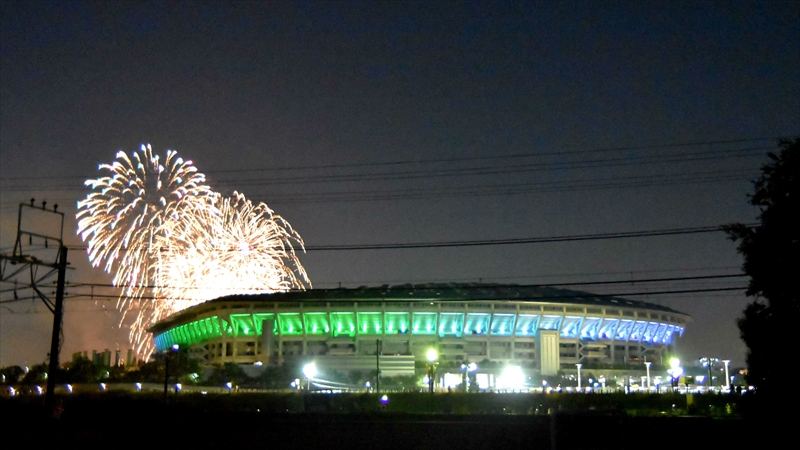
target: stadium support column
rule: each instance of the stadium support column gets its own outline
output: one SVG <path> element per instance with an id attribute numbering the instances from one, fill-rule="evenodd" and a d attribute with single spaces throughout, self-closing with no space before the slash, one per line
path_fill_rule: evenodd
<path id="1" fill-rule="evenodd" d="M 261 345 L 263 358 L 263 362 L 268 366 L 280 364 L 277 358 L 273 358 L 275 335 L 275 319 L 267 319 L 262 321 L 262 326 Z"/>
<path id="2" fill-rule="evenodd" d="M 560 368 L 559 337 L 558 330 L 540 330 L 539 333 L 540 366 L 540 371 L 541 375 L 556 375 Z"/>
<path id="3" fill-rule="evenodd" d="M 613 334 L 612 335 L 609 346 L 609 351 L 611 362 L 612 365 L 616 363 L 615 352 L 615 340 Z"/>
<path id="4" fill-rule="evenodd" d="M 221 334 L 220 350 L 219 354 L 220 358 L 220 363 L 224 363 L 227 357 L 228 332 L 224 325 L 225 321 L 222 320 Z"/>

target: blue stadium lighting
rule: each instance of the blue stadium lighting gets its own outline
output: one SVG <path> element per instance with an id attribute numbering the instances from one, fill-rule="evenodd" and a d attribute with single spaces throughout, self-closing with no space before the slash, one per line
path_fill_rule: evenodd
<path id="1" fill-rule="evenodd" d="M 581 364 L 587 358 L 597 358 L 605 364 L 640 362 L 645 348 L 648 356 L 666 356 L 676 334 L 681 335 L 690 317 L 665 307 L 632 300 L 597 297 L 582 292 L 578 299 L 570 291 L 562 290 L 569 301 L 559 301 L 552 291 L 530 286 L 470 289 L 444 284 L 436 289 L 375 290 L 355 289 L 317 290 L 216 299 L 188 309 L 151 327 L 157 347 L 161 352 L 179 344 L 204 357 L 204 365 L 232 362 L 251 365 L 260 360 L 266 366 L 280 363 L 282 356 L 296 358 L 314 355 L 321 367 L 330 364 L 346 367 L 345 359 L 363 356 L 364 351 L 374 347 L 376 336 L 393 335 L 384 341 L 383 358 L 402 360 L 413 372 L 415 360 L 424 361 L 424 356 L 417 353 L 443 337 L 442 363 L 462 363 L 465 357 L 506 365 L 512 363 L 539 369 L 545 352 L 556 352 L 551 370 Z M 501 339 L 503 345 L 493 346 L 493 339 Z M 595 342 L 587 348 L 581 342 Z M 506 340 L 511 336 L 516 337 L 512 344 Z"/>

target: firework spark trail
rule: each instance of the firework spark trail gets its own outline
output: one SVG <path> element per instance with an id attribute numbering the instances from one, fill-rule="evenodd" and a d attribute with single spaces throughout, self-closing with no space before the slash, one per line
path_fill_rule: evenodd
<path id="1" fill-rule="evenodd" d="M 120 150 L 114 163 L 100 165 L 100 171 L 109 171 L 110 175 L 85 182 L 94 191 L 78 204 L 78 233 L 87 244 L 90 262 L 96 267 L 103 264 L 106 271 L 113 274 L 113 284 L 124 287 L 117 306 L 123 313 L 122 324 L 130 310 L 139 310 L 131 325 L 129 337 L 137 353 L 148 358 L 154 347 L 146 331 L 151 324 L 189 306 L 224 295 L 263 293 L 311 287 L 310 281 L 295 252 L 295 246 L 304 250 L 302 239 L 287 222 L 262 203 L 256 205 L 237 192 L 230 198 L 223 198 L 205 184 L 205 177 L 188 161 L 178 158 L 175 151 L 169 151 L 163 166 L 150 147 L 144 145 L 130 158 Z M 154 301 L 145 301 L 141 298 L 149 288 Z"/>
<path id="2" fill-rule="evenodd" d="M 295 252 L 294 246 L 304 249 L 302 239 L 283 218 L 277 215 L 263 203 L 255 204 L 237 192 L 230 198 L 218 199 L 215 209 L 205 208 L 187 216 L 170 231 L 171 235 L 166 237 L 159 270 L 161 292 L 166 299 L 185 300 L 179 305 L 183 307 L 226 295 L 265 293 L 310 287 L 308 277 Z"/>
<path id="3" fill-rule="evenodd" d="M 263 202 L 256 205 L 235 191 L 232 198 L 218 198 L 213 208 L 204 207 L 185 215 L 160 237 L 157 267 L 157 303 L 147 316 L 140 315 L 132 326 L 132 333 L 147 336 L 146 330 L 151 324 L 187 307 L 221 296 L 267 293 L 312 287 L 293 247 L 304 249 L 302 239 L 283 218 L 275 214 Z"/>
<path id="4" fill-rule="evenodd" d="M 123 313 L 123 322 L 129 310 L 139 309 L 138 322 L 155 308 L 152 302 L 142 302 L 140 299 L 150 285 L 156 282 L 157 243 L 160 237 L 188 212 L 212 206 L 217 195 L 205 183 L 205 176 L 197 171 L 190 161 L 185 161 L 173 151 L 169 150 L 162 165 L 160 155 L 154 155 L 149 145 L 142 145 L 140 150 L 129 157 L 123 150 L 117 153 L 117 160 L 110 164 L 101 164 L 98 170 L 110 172 L 107 176 L 85 181 L 93 190 L 84 200 L 78 202 L 78 233 L 87 244 L 88 258 L 95 268 L 102 264 L 107 273 L 113 273 L 113 284 L 124 287 L 117 306 Z M 132 328 L 130 338 L 139 351 L 144 336 Z"/>

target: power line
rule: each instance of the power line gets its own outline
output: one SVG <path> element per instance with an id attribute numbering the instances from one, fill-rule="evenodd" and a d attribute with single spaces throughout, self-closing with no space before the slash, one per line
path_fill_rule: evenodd
<path id="1" fill-rule="evenodd" d="M 420 164 L 445 163 L 523 158 L 599 153 L 642 150 L 653 150 L 669 148 L 679 148 L 716 145 L 773 141 L 777 141 L 786 137 L 770 137 L 680 142 L 679 143 L 635 146 L 604 147 L 589 149 L 532 153 L 530 152 L 505 155 L 480 156 L 474 157 L 436 158 L 365 163 L 348 163 L 316 165 L 267 167 L 251 169 L 233 169 L 204 171 L 204 173 L 232 173 L 255 172 L 299 170 L 333 169 L 344 168 L 394 166 Z M 36 177 L 12 177 L 0 178 L 0 181 L 6 180 L 47 179 L 80 179 L 86 177 L 70 176 L 38 176 Z"/>
<path id="2" fill-rule="evenodd" d="M 438 188 L 372 191 L 352 191 L 281 195 L 274 195 L 269 204 L 326 203 L 364 201 L 415 200 L 433 198 L 475 197 L 482 196 L 500 196 L 595 190 L 622 189 L 647 187 L 740 181 L 752 179 L 753 171 L 743 170 L 734 173 L 717 176 L 707 176 L 681 178 L 685 174 L 638 177 L 622 177 L 561 182 L 543 182 Z"/>
<path id="3" fill-rule="evenodd" d="M 407 180 L 434 177 L 438 179 L 445 177 L 494 175 L 577 169 L 616 167 L 648 164 L 679 163 L 743 157 L 762 156 L 762 154 L 728 154 L 732 152 L 745 152 L 769 150 L 773 151 L 774 147 L 761 147 L 722 152 L 717 151 L 661 156 L 648 156 L 602 159 L 583 161 L 559 162 L 551 162 L 531 164 L 518 164 L 506 166 L 442 169 L 398 172 L 381 172 L 362 174 L 326 175 L 274 178 L 266 179 L 262 178 L 252 179 L 216 180 L 214 186 L 226 186 L 232 184 L 239 186 L 324 183 L 337 182 L 377 181 L 394 180 Z"/>
<path id="4" fill-rule="evenodd" d="M 508 239 L 427 242 L 407 243 L 375 244 L 307 246 L 296 250 L 315 251 L 379 250 L 458 247 L 548 243 L 583 241 L 647 237 L 694 234 L 725 231 L 721 225 L 712 226 L 621 232 L 573 235 Z M 89 247 L 83 245 L 72 245 L 66 247 L 71 250 L 85 250 Z M 235 247 L 230 249 L 214 249 L 219 252 L 239 252 Z M 748 227 L 757 227 L 757 223 L 743 224 Z M 123 249 L 123 251 L 130 251 L 130 249 Z M 144 252 L 148 250 L 140 250 Z"/>
<path id="5" fill-rule="evenodd" d="M 725 269 L 740 269 L 740 266 L 722 266 L 722 267 L 691 269 L 672 269 L 641 271 L 588 272 L 584 273 L 569 273 L 555 274 L 533 275 L 528 274 L 522 275 L 492 276 L 474 277 L 445 278 L 386 280 L 332 280 L 314 281 L 314 286 L 317 288 L 328 285 L 335 286 L 342 284 L 351 285 L 372 285 L 398 283 L 410 283 L 414 284 L 437 283 L 470 282 L 474 282 L 479 279 L 481 283 L 488 283 L 494 280 L 521 280 L 574 277 L 579 276 L 604 275 L 620 275 L 633 276 L 633 274 L 674 272 L 684 272 L 703 271 Z M 534 283 L 522 282 L 519 284 L 538 284 Z M 627 281 L 636 281 L 631 278 Z"/>
<path id="6" fill-rule="evenodd" d="M 623 189 L 662 186 L 743 181 L 751 179 L 757 174 L 749 169 L 736 170 L 622 177 L 582 179 L 567 181 L 554 181 L 465 186 L 383 190 L 337 191 L 286 194 L 270 193 L 270 204 L 326 203 L 364 201 L 409 200 L 417 200 L 431 198 L 443 198 L 489 196 L 500 196 L 593 190 Z M 2 209 L 14 209 L 19 202 L 9 201 L 0 203 L 6 205 Z M 56 201 L 69 202 L 75 199 L 55 199 Z"/>
<path id="7" fill-rule="evenodd" d="M 425 243 L 402 243 L 388 244 L 352 245 L 308 246 L 305 251 L 333 251 L 362 250 L 405 249 L 455 247 L 464 247 L 498 245 L 527 244 L 565 242 L 647 237 L 694 234 L 724 231 L 721 226 L 706 226 L 700 227 L 652 230 L 624 232 L 558 236 L 509 239 L 460 241 L 445 241 Z M 759 224 L 744 224 L 749 227 L 754 227 Z"/>
<path id="8" fill-rule="evenodd" d="M 611 167 L 661 163 L 700 161 L 741 157 L 761 156 L 761 153 L 749 154 L 754 151 L 774 150 L 774 147 L 752 147 L 740 149 L 712 150 L 699 152 L 665 155 L 649 155 L 560 162 L 545 162 L 529 164 L 515 164 L 507 166 L 455 168 L 422 170 L 399 172 L 377 172 L 361 174 L 298 176 L 266 179 L 262 178 L 252 179 L 216 180 L 214 186 L 226 186 L 232 184 L 239 186 L 344 182 L 390 180 L 404 180 L 430 177 L 434 176 L 438 179 L 443 177 L 491 175 L 543 171 Z M 13 191 L 34 189 L 43 190 L 65 189 L 74 190 L 86 189 L 71 184 L 45 187 L 35 186 L 7 186 L 4 190 Z"/>
<path id="9" fill-rule="evenodd" d="M 557 283 L 537 284 L 527 284 L 524 286 L 535 287 L 551 287 L 568 286 L 591 285 L 623 284 L 646 283 L 680 281 L 705 280 L 731 278 L 739 278 L 747 276 L 746 274 L 722 274 L 716 275 L 677 277 L 656 278 L 629 280 L 613 280 L 578 282 Z M 70 288 L 85 287 L 93 287 L 116 288 L 124 289 L 134 287 L 134 288 L 153 289 L 159 287 L 154 285 L 142 286 L 118 285 L 107 283 L 73 283 L 69 285 Z M 480 289 L 486 287 L 480 285 L 469 285 L 459 286 L 459 289 Z M 189 287 L 186 289 L 203 290 L 208 289 L 219 290 L 215 287 Z M 291 292 L 304 292 L 304 289 L 292 289 Z M 517 286 L 512 284 L 498 285 L 500 287 L 507 286 L 505 287 Z M 429 289 L 424 286 L 417 289 Z M 396 289 L 408 289 L 405 287 L 399 287 Z M 431 288 L 430 289 L 438 289 L 441 287 Z M 234 291 L 237 288 L 229 288 Z M 384 289 L 382 288 L 373 288 L 376 289 Z"/>
<path id="10" fill-rule="evenodd" d="M 596 297 L 622 297 L 639 296 L 660 295 L 716 292 L 737 291 L 746 290 L 748 286 L 737 286 L 735 287 L 726 287 L 653 291 L 625 292 L 602 294 L 586 293 L 578 292 L 573 295 L 568 295 L 518 296 L 508 300 L 516 301 L 533 300 L 539 301 L 577 298 Z M 103 299 L 110 300 L 119 300 L 118 296 L 103 294 L 96 294 L 92 297 L 89 293 L 68 296 L 73 300 L 94 301 L 99 301 Z M 478 296 L 468 299 L 459 299 L 453 301 L 466 302 L 496 300 L 494 297 L 482 297 Z M 165 298 L 152 296 L 143 296 L 131 300 L 137 300 L 158 301 L 165 300 Z M 327 299 L 324 301 L 333 303 L 342 302 L 357 302 L 360 300 L 354 299 Z M 426 290 L 425 288 L 415 287 L 414 291 Z M 190 300 L 179 300 L 169 299 L 172 301 L 192 301 Z M 495 289 L 503 286 L 491 286 Z M 409 299 L 401 299 L 405 302 Z M 422 300 L 431 300 L 429 299 L 419 299 Z M 407 290 L 410 288 L 406 288 L 402 290 Z M 381 288 L 373 288 L 377 290 Z"/>

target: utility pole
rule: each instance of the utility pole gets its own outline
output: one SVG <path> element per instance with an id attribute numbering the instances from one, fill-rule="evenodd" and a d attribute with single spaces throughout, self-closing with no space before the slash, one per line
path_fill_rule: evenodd
<path id="1" fill-rule="evenodd" d="M 380 339 L 377 339 L 376 342 L 376 393 L 380 393 L 380 355 L 382 351 L 382 343 Z"/>
<path id="2" fill-rule="evenodd" d="M 709 383 L 709 387 L 713 387 L 713 382 L 712 363 L 712 358 L 709 357 L 708 360 L 708 373 Z"/>
<path id="3" fill-rule="evenodd" d="M 63 304 L 65 289 L 65 284 L 67 261 L 67 248 L 62 245 L 60 249 L 55 303 L 53 311 L 54 315 L 51 342 L 46 395 L 46 405 L 49 411 L 53 410 L 54 405 L 55 375 L 59 368 L 60 341 L 63 318 Z"/>
<path id="4" fill-rule="evenodd" d="M 40 208 L 34 204 L 35 200 L 31 199 L 30 204 L 19 204 L 17 233 L 13 253 L 9 255 L 0 253 L 0 283 L 14 284 L 12 289 L 0 289 L 0 293 L 8 293 L 13 291 L 13 299 L 3 302 L 8 303 L 39 298 L 54 315 L 53 332 L 51 339 L 47 380 L 46 405 L 48 412 L 54 412 L 55 377 L 59 368 L 59 357 L 61 341 L 63 314 L 63 303 L 65 295 L 67 260 L 67 249 L 64 245 L 63 240 L 64 212 L 58 212 L 58 205 L 53 205 L 52 211 L 46 208 L 47 202 L 43 201 Z M 51 300 L 44 291 L 46 280 L 57 273 L 55 301 Z M 17 290 L 32 290 L 30 294 L 20 296 Z M 54 215 L 58 223 L 58 227 L 52 227 Z M 18 281 L 27 275 L 29 277 L 23 284 Z M 38 246 L 41 241 L 45 248 L 34 247 L 34 241 Z M 47 268 L 44 274 L 40 274 L 40 268 Z M 32 252 L 38 252 L 36 257 Z"/>

